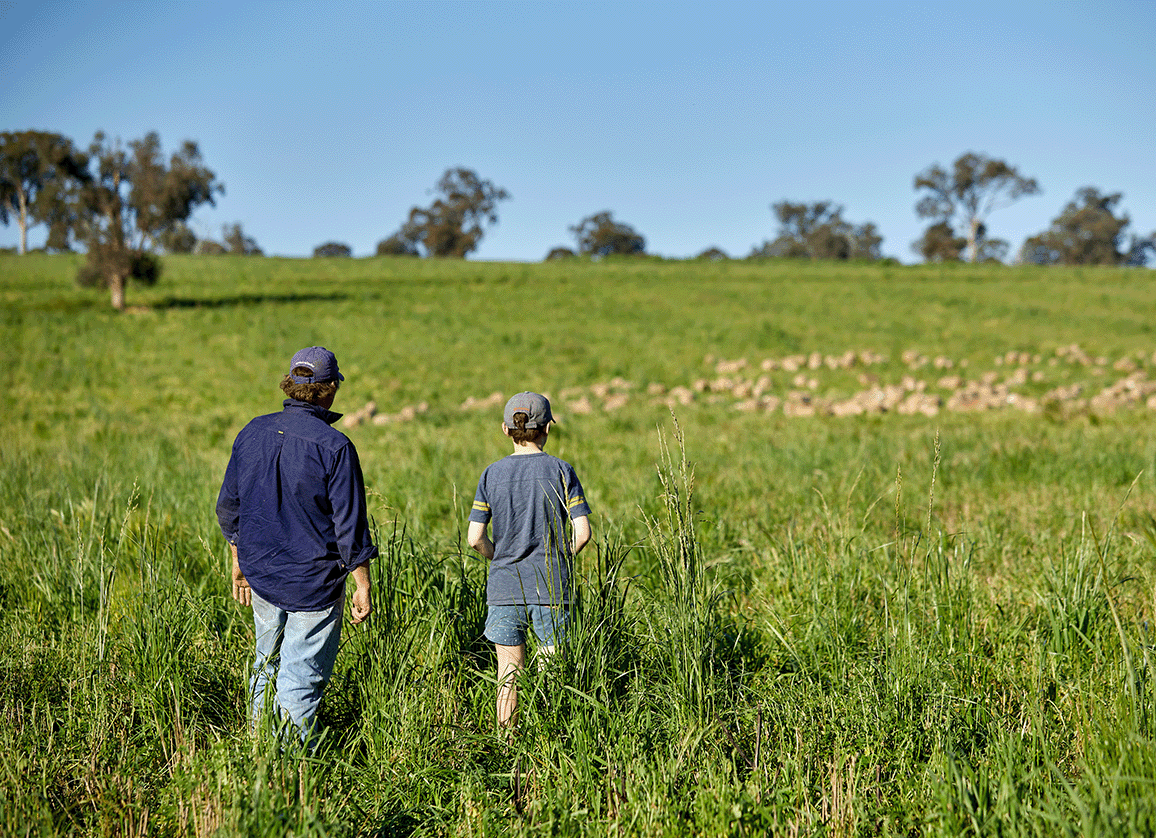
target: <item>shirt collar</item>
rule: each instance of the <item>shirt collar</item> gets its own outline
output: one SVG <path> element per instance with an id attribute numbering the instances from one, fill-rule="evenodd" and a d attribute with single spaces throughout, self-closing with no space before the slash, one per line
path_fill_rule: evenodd
<path id="1" fill-rule="evenodd" d="M 307 402 L 294 399 L 284 399 L 283 404 L 284 410 L 295 409 L 300 409 L 313 414 L 324 421 L 329 425 L 333 425 L 343 414 L 337 413 Z"/>

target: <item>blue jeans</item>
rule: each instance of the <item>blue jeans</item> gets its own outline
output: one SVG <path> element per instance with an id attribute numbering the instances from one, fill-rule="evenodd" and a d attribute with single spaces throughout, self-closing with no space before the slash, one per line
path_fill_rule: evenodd
<path id="1" fill-rule="evenodd" d="M 269 709 L 277 711 L 279 720 L 290 720 L 304 742 L 312 734 L 323 691 L 332 674 L 339 646 L 345 593 L 331 608 L 321 611 L 286 611 L 264 600 L 253 590 L 252 604 L 256 633 L 256 656 L 250 680 L 252 726 L 256 730 L 269 702 Z"/>

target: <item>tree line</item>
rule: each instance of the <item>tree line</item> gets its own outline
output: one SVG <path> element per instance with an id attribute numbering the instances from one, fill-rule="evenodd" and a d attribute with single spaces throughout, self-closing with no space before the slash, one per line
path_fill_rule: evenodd
<path id="1" fill-rule="evenodd" d="M 152 284 L 161 273 L 160 253 L 226 253 L 261 256 L 262 250 L 238 223 L 224 225 L 220 240 L 198 239 L 187 224 L 194 210 L 224 194 L 224 186 L 204 163 L 196 142 L 186 141 L 166 159 L 156 131 L 126 144 L 98 132 L 85 150 L 63 135 L 42 131 L 0 132 L 0 223 L 16 222 L 20 231 L 19 253 L 26 253 L 28 228 L 47 225 L 46 250 L 67 251 L 82 245 L 87 257 L 76 277 L 81 284 L 109 287 L 114 308 L 123 309 L 128 280 Z M 947 168 L 936 163 L 914 176 L 915 214 L 930 223 L 912 249 L 927 262 L 1004 261 L 1011 247 L 1007 241 L 989 235 L 987 221 L 992 212 L 1041 190 L 1038 182 L 1004 161 L 968 151 Z M 398 229 L 377 243 L 377 256 L 463 258 L 477 249 L 488 228 L 498 223 L 498 204 L 511 198 L 509 192 L 465 167 L 448 169 L 435 186 L 432 204 L 413 207 Z M 1146 265 L 1156 254 L 1156 231 L 1145 237 L 1127 233 L 1131 220 L 1117 208 L 1123 196 L 1089 186 L 1080 189 L 1047 229 L 1025 240 L 1015 261 L 1043 265 Z M 747 258 L 880 261 L 882 238 L 873 222 L 854 223 L 843 218 L 844 207 L 832 201 L 796 202 L 785 200 L 769 205 L 778 225 L 776 237 L 753 247 Z M 606 210 L 590 215 L 569 228 L 576 247 L 556 246 L 545 255 L 546 260 L 646 253 L 644 236 Z M 316 257 L 352 256 L 350 246 L 331 240 L 313 249 Z M 720 249 L 712 246 L 698 255 L 705 260 L 730 258 Z"/>

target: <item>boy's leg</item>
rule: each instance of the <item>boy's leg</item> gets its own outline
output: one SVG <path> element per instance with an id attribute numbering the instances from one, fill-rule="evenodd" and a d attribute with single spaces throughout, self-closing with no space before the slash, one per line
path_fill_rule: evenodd
<path id="1" fill-rule="evenodd" d="M 525 666 L 525 643 L 514 646 L 495 644 L 497 656 L 498 683 L 496 707 L 498 725 L 503 728 L 511 728 L 516 724 L 517 706 L 517 691 L 516 683 L 517 675 Z"/>
<path id="2" fill-rule="evenodd" d="M 311 734 L 324 689 L 331 677 L 339 647 L 344 603 L 344 594 L 332 607 L 322 611 L 288 612 L 281 652 L 281 661 L 277 678 L 277 691 L 278 701 L 304 741 Z"/>
<path id="3" fill-rule="evenodd" d="M 498 680 L 496 708 L 498 726 L 507 730 L 516 724 L 517 699 L 516 688 L 517 674 L 525 667 L 525 645 L 528 616 L 526 607 L 522 605 L 489 605 L 485 629 L 485 637 L 495 644 L 497 663 L 497 676 Z"/>
<path id="4" fill-rule="evenodd" d="M 253 733 L 257 732 L 267 702 L 275 709 L 278 704 L 274 689 L 269 689 L 277 677 L 278 660 L 284 635 L 287 612 L 262 599 L 256 592 L 251 591 L 251 603 L 255 627 L 255 658 L 249 679 L 250 711 L 250 728 Z"/>

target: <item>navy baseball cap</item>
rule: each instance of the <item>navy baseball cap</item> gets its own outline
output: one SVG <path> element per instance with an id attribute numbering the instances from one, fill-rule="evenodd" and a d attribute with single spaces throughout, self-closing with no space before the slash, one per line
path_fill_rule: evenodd
<path id="1" fill-rule="evenodd" d="M 335 355 L 326 348 L 314 346 L 301 349 L 293 357 L 290 364 L 290 377 L 298 384 L 320 383 L 344 380 L 344 376 L 340 373 Z M 300 366 L 313 370 L 312 376 L 293 375 L 292 371 Z"/>
<path id="2" fill-rule="evenodd" d="M 526 429 L 535 429 L 544 428 L 553 420 L 549 400 L 543 395 L 527 391 L 514 396 L 506 404 L 503 416 L 503 421 L 508 428 L 515 428 L 514 414 L 519 412 L 527 414 Z"/>

